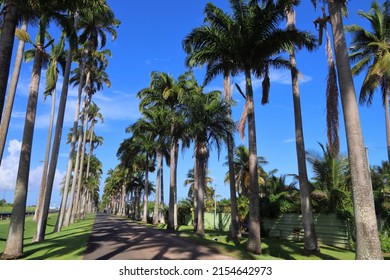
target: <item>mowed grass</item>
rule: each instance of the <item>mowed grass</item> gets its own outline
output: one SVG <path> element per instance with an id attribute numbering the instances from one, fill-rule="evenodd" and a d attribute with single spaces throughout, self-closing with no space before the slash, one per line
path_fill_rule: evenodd
<path id="1" fill-rule="evenodd" d="M 234 242 L 229 236 L 228 232 L 224 232 L 205 229 L 206 234 L 204 238 L 196 236 L 191 226 L 180 226 L 177 234 L 182 237 L 191 239 L 193 241 L 206 246 L 211 247 L 226 255 L 229 255 L 235 258 L 243 260 L 355 260 L 355 252 L 342 248 L 335 247 L 323 244 L 320 244 L 321 249 L 319 254 L 309 256 L 305 256 L 303 249 L 304 245 L 303 242 L 295 242 L 286 240 L 271 238 L 262 238 L 262 255 L 256 255 L 246 252 L 246 246 L 247 238 L 244 236 L 240 242 Z M 159 229 L 164 229 L 167 227 L 160 224 Z"/>
<path id="2" fill-rule="evenodd" d="M 32 239 L 36 228 L 36 223 L 32 221 L 32 217 L 27 217 L 25 224 L 24 249 L 24 255 L 22 259 L 29 260 L 80 260 L 84 254 L 92 228 L 95 219 L 95 215 L 89 215 L 87 218 L 73 224 L 68 227 L 63 227 L 60 233 L 52 233 L 57 219 L 57 214 L 50 214 L 48 220 L 45 239 L 44 242 L 32 243 Z M 0 252 L 3 252 L 8 232 L 9 224 L 9 220 L 0 221 Z"/>

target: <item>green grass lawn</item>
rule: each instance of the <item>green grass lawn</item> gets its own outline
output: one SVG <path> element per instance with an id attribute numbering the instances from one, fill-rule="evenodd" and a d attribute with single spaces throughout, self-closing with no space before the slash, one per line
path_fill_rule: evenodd
<path id="1" fill-rule="evenodd" d="M 45 239 L 43 242 L 35 243 L 31 242 L 35 231 L 36 223 L 32 221 L 32 217 L 27 217 L 25 225 L 24 248 L 24 257 L 21 259 L 32 260 L 81 260 L 86 247 L 89 236 L 92 230 L 95 215 L 91 215 L 86 218 L 67 227 L 63 227 L 61 232 L 57 233 L 52 233 L 57 219 L 57 214 L 50 214 L 48 220 Z M 9 220 L 0 221 L 0 252 L 3 251 L 8 232 Z"/>
<path id="2" fill-rule="evenodd" d="M 219 231 L 210 230 L 206 230 L 206 234 L 205 238 L 201 238 L 195 235 L 191 226 L 180 226 L 179 229 L 178 235 L 193 240 L 198 243 L 214 248 L 224 254 L 243 260 L 355 260 L 355 254 L 353 251 L 323 244 L 320 245 L 321 249 L 320 254 L 309 256 L 303 256 L 303 242 L 295 242 L 287 240 L 268 238 L 262 238 L 262 255 L 256 255 L 246 252 L 246 244 L 247 238 L 244 237 L 239 243 L 235 243 L 228 237 L 228 233 Z M 157 228 L 165 229 L 166 226 L 161 225 Z"/>
<path id="3" fill-rule="evenodd" d="M 222 253 L 243 260 L 351 260 L 355 259 L 355 253 L 349 250 L 322 244 L 320 254 L 309 256 L 303 256 L 303 243 L 271 238 L 262 238 L 262 255 L 256 255 L 248 253 L 245 248 L 247 239 L 245 237 L 239 242 L 234 242 L 228 237 L 228 233 L 219 231 L 207 230 L 205 238 L 201 238 L 195 235 L 191 226 L 180 226 L 176 234 L 181 237 L 189 239 L 194 242 L 213 248 Z M 90 215 L 85 219 L 63 228 L 60 233 L 53 233 L 53 229 L 57 218 L 57 214 L 50 214 L 49 216 L 45 241 L 38 243 L 31 243 L 35 230 L 36 223 L 32 221 L 32 217 L 26 218 L 25 236 L 24 243 L 24 257 L 21 259 L 32 260 L 78 260 L 82 259 L 94 221 L 96 215 Z M 3 251 L 8 232 L 9 220 L 0 221 L 0 252 Z M 157 228 L 165 231 L 166 225 L 159 225 Z M 388 255 L 384 259 L 390 259 Z"/>

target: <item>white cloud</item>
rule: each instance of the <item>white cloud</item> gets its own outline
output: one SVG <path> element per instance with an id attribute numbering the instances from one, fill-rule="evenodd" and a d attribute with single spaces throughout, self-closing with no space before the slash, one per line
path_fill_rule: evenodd
<path id="1" fill-rule="evenodd" d="M 138 107 L 139 101 L 135 95 L 115 90 L 116 91 L 111 91 L 111 94 L 101 93 L 97 93 L 93 98 L 97 105 L 99 107 L 105 121 L 112 120 L 135 120 L 140 116 L 138 111 Z"/>
<path id="2" fill-rule="evenodd" d="M 275 83 L 285 85 L 291 85 L 291 74 L 289 70 L 271 70 L 270 73 L 270 77 L 271 85 L 272 87 L 272 83 Z M 262 84 L 262 79 L 258 79 L 253 77 L 252 80 L 252 85 L 254 90 L 261 88 Z M 306 75 L 302 74 L 299 79 L 300 84 L 304 84 L 309 82 L 313 80 L 311 76 Z M 238 78 L 239 81 L 238 84 L 244 92 L 245 90 L 245 80 L 244 76 L 240 75 Z"/>
<path id="3" fill-rule="evenodd" d="M 296 139 L 294 138 L 289 138 L 291 139 L 286 139 L 282 141 L 282 142 L 286 144 L 289 143 L 295 143 Z"/>
<path id="4" fill-rule="evenodd" d="M 14 139 L 9 142 L 8 149 L 8 156 L 4 157 L 1 163 L 0 170 L 0 185 L 3 190 L 14 190 L 15 187 L 19 162 L 21 147 L 22 143 L 15 139 Z M 29 180 L 28 187 L 29 185 L 29 191 L 39 191 L 42 177 L 43 165 L 41 165 L 30 169 Z M 54 188 L 60 189 L 60 183 L 65 174 L 66 173 L 57 169 L 55 175 Z"/>

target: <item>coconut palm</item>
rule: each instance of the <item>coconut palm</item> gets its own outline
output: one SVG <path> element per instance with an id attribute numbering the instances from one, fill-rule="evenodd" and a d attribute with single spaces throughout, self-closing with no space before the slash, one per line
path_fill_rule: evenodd
<path id="1" fill-rule="evenodd" d="M 345 37 L 343 19 L 342 20 L 343 10 L 346 6 L 347 1 L 343 0 L 335 0 L 331 1 L 323 1 L 328 8 L 330 22 L 334 39 L 333 44 L 335 52 L 337 71 L 341 97 L 346 133 L 352 185 L 354 212 L 356 232 L 356 259 L 383 259 L 383 255 L 380 246 L 374 203 L 370 173 L 366 155 L 355 91 Z M 313 4 L 318 1 L 312 0 Z"/>
<path id="2" fill-rule="evenodd" d="M 361 104 L 365 103 L 368 105 L 372 104 L 373 96 L 376 89 L 380 88 L 382 95 L 383 104 L 385 111 L 386 139 L 387 145 L 388 159 L 390 162 L 390 130 L 389 107 L 390 79 L 389 65 L 390 49 L 388 43 L 390 39 L 389 10 L 390 9 L 388 1 L 381 5 L 377 1 L 373 1 L 369 12 L 360 11 L 359 15 L 370 22 L 371 31 L 357 25 L 346 26 L 346 30 L 352 34 L 351 48 L 351 61 L 356 63 L 352 70 L 353 75 L 357 75 L 367 70 L 360 92 L 359 100 Z"/>
<path id="3" fill-rule="evenodd" d="M 244 196 L 249 197 L 249 151 L 247 147 L 242 145 L 236 147 L 234 155 L 233 162 L 235 178 L 236 185 L 235 186 L 235 190 L 240 196 Z M 261 185 L 265 184 L 266 174 L 262 166 L 268 164 L 265 158 L 260 155 L 257 159 L 257 167 L 259 176 L 258 177 L 258 184 Z M 229 170 L 226 175 L 225 180 L 225 184 L 230 178 Z M 228 162 L 224 163 L 228 165 Z"/>
<path id="4" fill-rule="evenodd" d="M 184 182 L 184 186 L 188 186 L 189 187 L 188 192 L 188 197 L 192 198 L 194 202 L 195 197 L 196 199 L 195 186 L 195 175 L 193 167 L 192 169 L 191 169 L 187 172 L 186 179 Z M 208 192 L 211 190 L 213 181 L 212 177 L 209 176 L 210 171 L 208 169 L 206 172 L 206 176 L 205 180 L 206 184 L 205 187 L 205 191 Z"/>
<path id="5" fill-rule="evenodd" d="M 278 170 L 272 170 L 266 177 L 266 182 L 261 187 L 261 191 L 262 195 L 261 200 L 261 213 L 265 216 L 276 218 L 280 216 L 280 214 L 287 213 L 295 213 L 299 211 L 300 204 L 299 203 L 299 191 L 297 188 L 297 181 L 293 181 L 290 183 L 286 182 L 288 175 L 283 174 L 279 176 L 274 175 Z"/>
<path id="6" fill-rule="evenodd" d="M 322 212 L 333 212 L 337 211 L 337 205 L 341 203 L 339 192 L 350 192 L 349 166 L 347 157 L 340 155 L 334 157 L 329 148 L 325 148 L 323 144 L 319 144 L 321 148 L 321 153 L 319 154 L 314 151 L 307 151 L 307 161 L 311 166 L 314 174 L 313 181 L 313 190 L 311 195 L 316 203 L 316 210 Z M 347 204 L 347 199 L 341 198 L 345 200 L 344 203 Z"/>

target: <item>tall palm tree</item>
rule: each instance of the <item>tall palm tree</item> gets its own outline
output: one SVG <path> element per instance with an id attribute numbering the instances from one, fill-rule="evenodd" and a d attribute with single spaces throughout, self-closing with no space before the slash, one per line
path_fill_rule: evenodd
<path id="1" fill-rule="evenodd" d="M 21 155 L 18 170 L 15 191 L 13 213 L 13 217 L 10 224 L 9 235 L 2 258 L 19 258 L 23 253 L 23 234 L 27 193 L 31 154 L 31 150 L 35 121 L 37 102 L 40 75 L 44 50 L 44 38 L 46 26 L 51 19 L 58 19 L 61 23 L 64 16 L 59 12 L 66 10 L 67 6 L 60 6 L 57 1 L 47 2 L 44 1 L 36 3 L 36 7 L 40 14 L 39 30 L 32 75 L 32 79 L 30 85 L 30 91 L 28 101 L 22 142 Z"/>
<path id="2" fill-rule="evenodd" d="M 212 146 L 215 145 L 219 154 L 223 142 L 226 142 L 226 135 L 234 130 L 234 125 L 227 113 L 227 102 L 221 99 L 221 92 L 215 91 L 205 94 L 203 92 L 203 88 L 195 84 L 193 89 L 183 100 L 183 106 L 180 111 L 184 116 L 187 128 L 187 132 L 194 142 L 194 154 L 197 173 L 195 178 L 198 188 L 196 195 L 197 199 L 197 219 L 196 234 L 200 236 L 204 236 L 204 219 L 205 197 L 206 178 L 209 156 L 209 152 Z"/>
<path id="3" fill-rule="evenodd" d="M 89 54 L 93 53 L 100 46 L 101 48 L 105 46 L 106 42 L 106 32 L 112 35 L 112 39 L 115 39 L 117 34 L 115 29 L 120 23 L 115 17 L 114 13 L 107 4 L 105 0 L 100 0 L 95 2 L 92 10 L 80 10 L 80 18 L 78 24 L 78 29 L 81 30 L 80 38 L 80 42 L 83 46 L 82 53 L 79 64 L 79 70 L 80 76 L 79 83 L 78 99 L 74 119 L 73 131 L 75 132 L 78 126 L 81 97 L 83 88 L 86 84 L 85 79 L 86 71 L 85 73 L 86 64 L 85 64 Z M 72 141 L 68 160 L 67 175 L 67 180 L 70 180 L 70 173 L 72 170 L 72 163 L 76 139 L 75 135 Z M 73 204 L 71 199 L 65 219 L 64 224 L 68 225 L 70 221 Z M 71 193 L 75 191 L 72 183 L 72 188 Z M 77 178 L 73 178 L 75 183 Z M 80 138 L 79 141 L 81 143 Z"/>
<path id="4" fill-rule="evenodd" d="M 185 86 L 188 75 L 184 74 L 182 75 L 176 80 L 169 74 L 161 72 L 152 72 L 151 77 L 151 81 L 149 87 L 140 91 L 137 95 L 141 100 L 139 106 L 140 111 L 142 112 L 148 108 L 155 106 L 168 108 L 169 114 L 167 119 L 170 123 L 169 133 L 170 157 L 169 161 L 170 165 L 170 176 L 169 199 L 169 211 L 167 228 L 172 231 L 175 230 L 177 223 L 177 171 L 179 145 L 179 141 L 183 135 L 183 126 L 182 128 L 183 119 L 181 115 L 177 113 L 181 98 L 185 91 Z"/>
<path id="5" fill-rule="evenodd" d="M 88 118 L 90 122 L 89 135 L 89 148 L 87 166 L 86 175 L 87 179 L 89 177 L 89 173 L 90 159 L 93 153 L 94 149 L 98 148 L 96 147 L 102 145 L 103 141 L 102 137 L 96 137 L 95 133 L 94 132 L 95 125 L 99 118 L 103 123 L 104 121 L 103 115 L 99 112 L 100 108 L 97 106 L 95 102 L 93 102 L 89 105 L 88 110 Z"/>
<path id="6" fill-rule="evenodd" d="M 282 67 L 289 68 L 291 63 L 277 55 L 288 47 L 295 44 L 299 48 L 312 44 L 307 33 L 296 31 L 287 31 L 278 28 L 278 25 L 285 16 L 285 8 L 287 1 L 279 1 L 275 5 L 271 0 L 261 6 L 257 1 L 230 0 L 231 11 L 231 16 L 210 3 L 209 8 L 213 10 L 211 14 L 216 27 L 220 29 L 227 38 L 231 45 L 232 52 L 229 56 L 234 66 L 235 73 L 242 72 L 245 74 L 245 93 L 246 103 L 239 127 L 242 137 L 244 133 L 245 123 L 248 122 L 248 137 L 250 157 L 250 208 L 249 237 L 247 245 L 247 250 L 258 254 L 261 253 L 258 176 L 256 164 L 257 160 L 257 151 L 255 117 L 253 97 L 252 75 L 263 79 L 263 104 L 268 103 L 269 88 L 270 84 L 269 71 L 271 67 Z M 221 60 L 217 57 L 213 67 L 217 67 Z"/>
<path id="7" fill-rule="evenodd" d="M 57 117 L 55 137 L 53 144 L 53 149 L 50 162 L 48 177 L 48 189 L 53 189 L 54 177 L 57 164 L 60 145 L 65 112 L 67 97 L 70 74 L 70 70 L 73 52 L 77 49 L 77 45 L 78 39 L 76 30 L 79 28 L 80 11 L 82 17 L 83 13 L 82 11 L 85 6 L 76 6 L 69 10 L 70 18 L 74 25 L 74 28 L 69 31 L 68 35 L 70 48 L 66 63 L 66 69 L 65 69 L 63 85 Z M 62 227 L 65 209 L 67 201 L 67 192 L 64 192 L 64 195 L 62 199 L 58 221 L 56 224 L 55 231 L 60 231 Z M 100 9 L 105 9 L 102 1 L 80 1 L 90 9 L 97 11 Z M 72 169 L 71 162 L 71 158 L 69 155 L 67 171 L 69 175 Z M 64 185 L 67 189 L 69 185 L 70 176 L 66 176 L 68 183 Z M 73 128 L 77 129 L 77 126 L 76 115 Z M 115 24 L 119 24 L 116 19 L 112 18 Z M 82 63 L 80 67 L 84 67 Z M 72 144 L 73 148 L 74 151 L 74 144 Z M 84 14 L 88 12 L 85 10 Z"/>
<path id="8" fill-rule="evenodd" d="M 370 11 L 366 12 L 360 11 L 359 15 L 370 22 L 371 31 L 357 25 L 346 26 L 346 30 L 351 33 L 352 37 L 350 50 L 352 52 L 350 56 L 352 62 L 357 62 L 352 69 L 352 73 L 356 75 L 361 73 L 365 70 L 367 70 L 360 92 L 359 102 L 369 105 L 372 103 L 374 93 L 377 88 L 381 89 L 383 104 L 385 111 L 385 120 L 388 160 L 390 163 L 390 128 L 389 105 L 390 81 L 390 75 L 389 71 L 390 67 L 389 61 L 390 55 L 390 48 L 388 43 L 390 39 L 390 26 L 389 22 L 390 18 L 390 2 L 386 1 L 382 6 L 375 0 L 372 3 Z"/>
<path id="9" fill-rule="evenodd" d="M 208 84 L 218 73 L 223 73 L 224 81 L 224 98 L 229 102 L 232 100 L 232 89 L 230 83 L 230 74 L 235 70 L 232 59 L 228 56 L 232 53 L 229 37 L 224 35 L 221 29 L 214 23 L 213 19 L 215 19 L 213 5 L 207 4 L 204 10 L 206 24 L 192 30 L 183 41 L 183 47 L 187 53 L 186 64 L 191 67 L 198 65 L 207 64 L 206 78 L 204 84 Z M 233 163 L 234 143 L 233 134 L 227 135 L 227 143 L 230 181 L 230 195 L 232 223 L 231 230 L 233 239 L 237 240 L 241 238 L 241 234 L 239 226 L 239 220 L 237 202 L 235 187 L 235 179 Z M 228 115 L 231 116 L 230 104 L 229 104 Z M 228 21 L 225 25 L 229 26 Z M 229 18 L 221 17 L 228 20 Z"/>
<path id="10" fill-rule="evenodd" d="M 62 33 L 60 40 L 57 45 L 53 46 L 50 53 L 50 59 L 47 71 L 46 72 L 46 88 L 44 94 L 46 99 L 48 95 L 51 95 L 51 99 L 52 99 L 48 134 L 46 148 L 44 164 L 42 177 L 41 184 L 38 201 L 34 217 L 36 221 L 42 209 L 41 205 L 42 205 L 45 193 L 46 183 L 47 177 L 47 173 L 49 162 L 53 130 L 55 108 L 56 96 L 56 87 L 58 78 L 59 68 L 59 64 L 63 70 L 65 66 L 65 54 L 64 50 L 65 44 L 65 37 Z"/>
<path id="11" fill-rule="evenodd" d="M 15 33 L 19 18 L 19 10 L 22 5 L 22 0 L 9 0 L 7 1 L 3 1 L 5 6 L 6 12 L 3 21 L 1 29 L 0 46 L 0 69 L 3 69 L 0 73 L 0 120 L 3 113 L 3 110 L 5 99 L 10 67 L 14 42 Z"/>
<path id="12" fill-rule="evenodd" d="M 23 59 L 24 48 L 25 46 L 25 42 L 31 42 L 28 32 L 27 34 L 27 22 L 24 20 L 21 27 L 19 31 L 17 29 L 16 34 L 19 40 L 18 46 L 13 72 L 8 91 L 7 98 L 5 106 L 4 111 L 1 118 L 0 133 L 0 164 L 1 164 L 8 132 L 12 111 L 19 77 Z"/>
<path id="13" fill-rule="evenodd" d="M 343 0 L 335 0 L 331 1 L 326 1 L 328 9 L 330 23 L 332 28 L 333 42 L 335 53 L 338 79 L 340 88 L 341 97 L 348 148 L 348 156 L 350 165 L 354 208 L 354 212 L 356 232 L 356 259 L 383 259 L 383 256 L 380 245 L 374 203 L 370 173 L 366 155 L 355 91 L 345 37 L 342 15 L 347 1 Z M 313 4 L 318 1 L 312 0 Z"/>
<path id="14" fill-rule="evenodd" d="M 147 205 L 148 207 L 148 197 L 149 189 L 148 191 L 149 181 L 149 170 L 151 165 L 154 166 L 155 156 L 156 152 L 155 147 L 156 143 L 155 140 L 156 136 L 155 131 L 152 124 L 144 119 L 141 118 L 132 125 L 127 128 L 126 132 L 133 133 L 132 139 L 133 141 L 133 145 L 131 148 L 138 151 L 138 153 L 143 153 L 145 156 L 145 180 L 144 197 L 143 201 L 144 205 L 142 220 L 143 222 L 147 222 L 148 212 Z"/>
<path id="15" fill-rule="evenodd" d="M 296 144 L 296 148 L 298 168 L 298 175 L 300 194 L 302 219 L 304 230 L 304 253 L 309 255 L 313 252 L 318 252 L 319 250 L 316 232 L 314 224 L 312 206 L 310 198 L 310 185 L 308 177 L 305 156 L 305 148 L 301 107 L 298 71 L 296 69 L 296 59 L 295 50 L 293 47 L 289 49 L 290 61 L 292 67 L 291 71 L 292 87 L 294 110 Z M 296 28 L 295 14 L 294 5 L 298 5 L 300 1 L 294 1 L 291 5 L 286 7 L 287 25 L 287 30 L 295 30 Z"/>
<path id="16" fill-rule="evenodd" d="M 143 117 L 142 122 L 139 124 L 143 131 L 148 131 L 153 132 L 154 136 L 155 136 L 154 141 L 155 152 L 157 156 L 156 188 L 156 192 L 154 205 L 153 220 L 153 224 L 157 224 L 159 220 L 160 212 L 160 203 L 161 195 L 163 192 L 162 186 L 163 184 L 162 178 L 163 166 L 163 159 L 169 157 L 168 148 L 168 140 L 170 124 L 167 120 L 169 115 L 169 110 L 165 107 L 159 106 L 161 107 L 152 107 L 147 109 L 142 112 Z"/>

